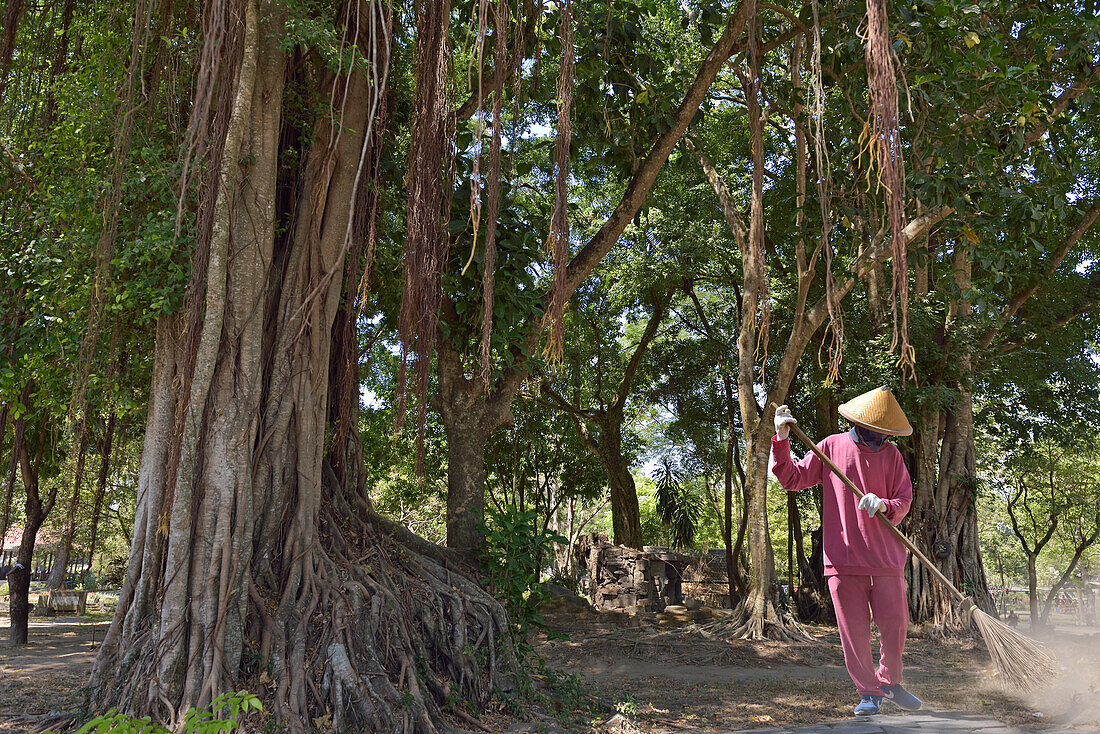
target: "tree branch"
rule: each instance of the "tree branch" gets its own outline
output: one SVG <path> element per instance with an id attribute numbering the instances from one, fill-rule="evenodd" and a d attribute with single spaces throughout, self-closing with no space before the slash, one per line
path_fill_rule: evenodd
<path id="1" fill-rule="evenodd" d="M 698 110 L 716 77 L 737 48 L 737 40 L 743 33 L 754 7 L 753 3 L 742 1 L 729 20 L 721 36 L 702 63 L 696 76 L 674 116 L 672 126 L 658 137 L 652 148 L 635 173 L 618 205 L 601 228 L 571 261 L 567 269 L 567 286 L 565 295 L 567 299 L 591 273 L 612 247 L 643 204 L 659 173 Z"/>
<path id="2" fill-rule="evenodd" d="M 697 155 L 701 167 L 707 180 L 711 185 L 718 199 L 720 208 L 740 250 L 744 251 L 747 246 L 748 228 L 733 198 L 713 164 L 696 143 L 692 134 L 685 137 L 685 145 L 689 150 Z"/>
<path id="3" fill-rule="evenodd" d="M 1030 147 L 1045 135 L 1051 123 L 1066 110 L 1071 102 L 1081 96 L 1100 76 L 1100 65 L 1093 66 L 1088 76 L 1067 88 L 1056 98 L 1044 122 L 1036 126 L 1025 138 L 1026 147 Z"/>
<path id="4" fill-rule="evenodd" d="M 733 54 L 746 46 L 737 42 L 748 23 L 754 4 L 743 0 L 730 18 L 722 35 L 700 65 L 699 70 L 674 116 L 672 126 L 659 136 L 648 154 L 639 166 L 614 210 L 599 230 L 572 259 L 567 268 L 567 285 L 564 296 L 567 301 L 610 250 L 644 203 L 659 173 L 694 117 L 718 74 Z M 498 413 L 505 411 L 526 375 L 529 356 L 537 351 L 542 329 L 532 328 L 522 348 L 514 348 L 515 362 L 499 381 L 486 401 Z M 764 50 L 800 33 L 796 30 L 781 36 L 766 46 Z"/>
<path id="5" fill-rule="evenodd" d="M 1087 297 L 1079 304 L 1071 308 L 1053 321 L 1031 329 L 1031 335 L 1005 341 L 997 352 L 998 355 L 1006 354 L 1033 342 L 1042 336 L 1046 336 L 1055 331 L 1071 323 L 1083 315 L 1098 310 L 1100 306 L 1100 284 L 1094 280 L 1090 285 L 1087 291 Z M 1023 317 L 1027 323 L 1027 313 Z"/>
<path id="6" fill-rule="evenodd" d="M 1093 204 L 1059 248 L 1052 255 L 1041 277 L 1050 277 L 1056 271 L 1070 251 L 1100 216 L 1100 199 Z M 997 325 L 987 330 L 979 342 L 980 348 L 984 350 L 990 346 L 997 334 L 1019 310 L 1039 289 L 1042 281 L 1038 281 L 1015 294 L 1003 310 Z"/>
<path id="7" fill-rule="evenodd" d="M 629 394 L 634 377 L 650 342 L 654 338 L 663 319 L 672 295 L 666 293 L 659 295 L 654 304 L 654 311 L 649 320 L 637 346 L 631 356 L 626 367 L 617 392 L 613 399 L 609 410 L 617 410 L 622 408 Z"/>
<path id="8" fill-rule="evenodd" d="M 541 392 L 545 395 L 550 398 L 554 405 L 548 407 L 555 407 L 567 413 L 582 416 L 586 413 L 583 409 L 569 402 L 561 395 L 552 389 L 552 388 L 545 380 L 541 384 Z"/>
<path id="9" fill-rule="evenodd" d="M 601 447 L 592 437 L 583 419 L 598 420 L 598 416 L 589 411 L 585 411 L 569 402 L 562 396 L 555 391 L 544 380 L 541 384 L 541 392 L 552 400 L 555 405 L 571 419 L 584 445 L 594 455 L 598 457 L 601 453 Z"/>
<path id="10" fill-rule="evenodd" d="M 1010 499 L 1007 508 L 1008 513 L 1012 527 L 1014 533 L 1020 542 L 1023 548 L 1028 555 L 1033 555 L 1033 552 L 1029 546 L 1028 542 L 1019 527 L 1019 524 L 1015 512 L 1015 506 L 1025 491 L 1021 486 L 1013 495 Z"/>

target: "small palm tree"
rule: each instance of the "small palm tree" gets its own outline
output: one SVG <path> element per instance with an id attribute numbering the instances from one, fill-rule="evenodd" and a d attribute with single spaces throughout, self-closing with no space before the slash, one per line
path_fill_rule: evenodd
<path id="1" fill-rule="evenodd" d="M 681 548 L 689 546 L 693 544 L 701 509 L 701 503 L 682 482 L 678 471 L 674 469 L 666 456 L 661 465 L 654 472 L 653 477 L 656 482 L 656 512 L 667 535 L 671 546 Z"/>

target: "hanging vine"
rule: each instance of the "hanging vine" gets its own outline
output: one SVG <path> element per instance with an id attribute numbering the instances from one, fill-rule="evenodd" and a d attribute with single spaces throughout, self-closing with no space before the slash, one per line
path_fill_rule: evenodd
<path id="1" fill-rule="evenodd" d="M 903 235 L 905 224 L 905 173 L 899 123 L 897 82 L 893 51 L 890 41 L 886 0 L 869 0 L 867 4 L 867 34 L 865 50 L 872 117 L 866 143 L 870 157 L 872 170 L 877 169 L 879 186 L 884 190 L 887 216 L 892 248 L 893 280 L 890 299 L 894 322 L 894 331 L 891 350 L 899 349 L 899 364 L 905 372 L 915 377 L 915 354 L 908 337 L 908 282 L 907 249 Z"/>
<path id="2" fill-rule="evenodd" d="M 419 0 L 415 5 L 417 34 L 415 62 L 416 74 L 415 110 L 409 154 L 407 228 L 403 254 L 405 281 L 398 321 L 402 355 L 399 377 L 399 427 L 402 422 L 409 392 L 407 378 L 410 353 L 414 360 L 414 392 L 417 402 L 419 433 L 423 434 L 427 416 L 427 399 L 431 362 L 438 333 L 438 316 L 442 300 L 442 275 L 450 244 L 445 224 L 450 193 L 445 186 L 450 163 L 451 90 L 449 80 L 449 38 L 450 0 Z M 418 440 L 417 469 L 422 469 L 424 452 L 423 441 Z"/>
<path id="3" fill-rule="evenodd" d="M 564 310 L 567 297 L 567 274 L 569 250 L 568 191 L 568 181 L 570 162 L 569 153 L 572 136 L 572 109 L 574 78 L 574 49 L 571 0 L 564 0 L 560 6 L 561 18 L 559 35 L 562 47 L 561 61 L 557 85 L 558 111 L 558 127 L 555 148 L 554 177 L 554 191 L 555 195 L 548 243 L 553 261 L 553 281 L 546 319 L 550 330 L 546 353 L 550 361 L 557 363 L 561 361 L 564 333 Z"/>
<path id="4" fill-rule="evenodd" d="M 839 370 L 843 354 L 844 338 L 844 325 L 833 270 L 833 257 L 831 215 L 831 166 L 825 139 L 824 119 L 825 111 L 825 95 L 822 79 L 822 54 L 820 9 L 818 0 L 813 0 L 813 47 L 811 63 L 812 89 L 810 127 L 814 148 L 815 186 L 817 191 L 822 223 L 819 247 L 824 253 L 826 267 L 825 280 L 825 292 L 828 320 L 823 347 L 828 341 L 829 357 L 826 381 L 831 383 L 839 377 Z"/>

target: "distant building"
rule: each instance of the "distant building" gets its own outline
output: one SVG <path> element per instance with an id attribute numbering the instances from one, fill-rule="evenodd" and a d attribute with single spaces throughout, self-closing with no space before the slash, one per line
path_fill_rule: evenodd
<path id="1" fill-rule="evenodd" d="M 44 528 L 39 530 L 36 540 L 33 558 L 31 566 L 31 581 L 44 581 L 51 570 L 56 553 L 57 546 L 60 541 L 60 535 L 48 529 Z M 9 528 L 3 539 L 3 545 L 0 551 L 0 580 L 6 579 L 7 573 L 16 562 L 24 528 L 21 524 Z M 75 551 L 70 557 L 75 559 L 83 557 Z"/>

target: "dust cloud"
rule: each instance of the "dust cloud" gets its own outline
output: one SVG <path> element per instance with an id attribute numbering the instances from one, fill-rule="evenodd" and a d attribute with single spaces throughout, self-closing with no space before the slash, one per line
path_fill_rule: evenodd
<path id="1" fill-rule="evenodd" d="M 1100 732 L 1100 627 L 1060 627 L 1055 630 L 1044 632 L 1036 636 L 1057 659 L 1062 670 L 1057 679 L 1049 682 L 1028 698 L 1031 706 L 1043 715 L 1039 719 L 1050 723 L 1081 730 Z"/>

